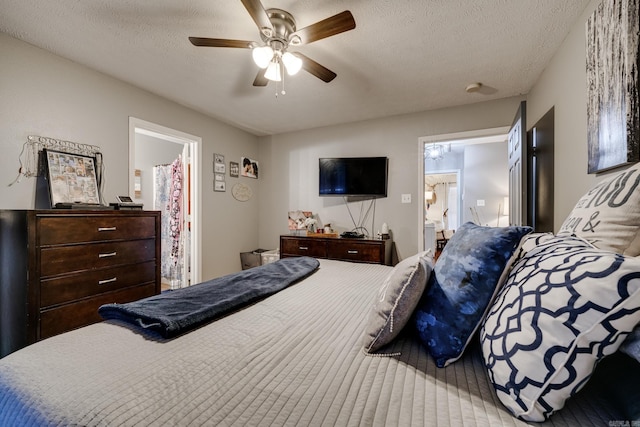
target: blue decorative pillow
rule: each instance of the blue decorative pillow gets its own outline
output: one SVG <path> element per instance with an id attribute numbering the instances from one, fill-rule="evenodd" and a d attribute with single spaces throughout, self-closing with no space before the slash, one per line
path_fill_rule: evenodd
<path id="1" fill-rule="evenodd" d="M 514 264 L 506 283 L 490 309 L 481 331 L 482 352 L 489 375 L 499 398 L 514 415 L 525 420 L 539 422 L 564 406 L 565 402 L 585 385 L 599 359 L 616 351 L 640 320 L 640 260 L 594 248 L 582 239 L 570 237 L 556 237 L 539 245 Z"/>
<path id="2" fill-rule="evenodd" d="M 462 225 L 450 239 L 436 263 L 425 292 L 415 312 L 415 323 L 420 339 L 434 358 L 438 367 L 443 367 L 455 361 L 463 354 L 464 350 L 478 328 L 493 297 L 506 276 L 503 272 L 523 236 L 532 231 L 531 227 L 506 227 L 500 228 L 479 226 L 469 222 Z"/>

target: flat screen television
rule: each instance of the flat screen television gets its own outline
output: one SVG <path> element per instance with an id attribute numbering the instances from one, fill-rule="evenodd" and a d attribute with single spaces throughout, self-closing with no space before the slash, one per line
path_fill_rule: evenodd
<path id="1" fill-rule="evenodd" d="M 351 158 L 319 158 L 319 196 L 354 196 L 387 197 L 388 167 L 388 157 L 353 157 Z"/>

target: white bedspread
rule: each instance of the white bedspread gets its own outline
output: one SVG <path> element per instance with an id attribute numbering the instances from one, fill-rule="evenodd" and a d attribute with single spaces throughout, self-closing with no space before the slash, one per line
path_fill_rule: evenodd
<path id="1" fill-rule="evenodd" d="M 368 313 L 378 288 L 391 267 L 322 260 L 320 270 L 307 279 L 250 307 L 175 339 L 165 340 L 139 332 L 116 322 L 103 322 L 42 341 L 0 360 L 0 425 L 50 424 L 55 425 L 169 425 L 253 426 L 284 425 L 477 426 L 526 425 L 507 412 L 496 398 L 476 351 L 449 367 L 439 370 L 417 341 L 409 336 L 399 339 L 394 348 L 403 354 L 397 358 L 365 356 L 361 350 L 361 338 Z M 595 409 L 600 404 L 595 397 L 585 395 L 571 401 L 568 406 L 549 420 L 552 425 L 606 425 L 616 417 L 605 409 Z"/>

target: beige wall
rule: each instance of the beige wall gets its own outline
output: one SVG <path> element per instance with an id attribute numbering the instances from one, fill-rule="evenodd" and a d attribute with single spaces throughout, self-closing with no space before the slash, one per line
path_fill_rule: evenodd
<path id="1" fill-rule="evenodd" d="M 399 260 L 418 252 L 422 194 L 419 167 L 422 160 L 418 139 L 423 136 L 438 135 L 507 126 L 511 124 L 521 98 L 517 97 L 451 108 L 316 129 L 261 138 L 260 155 L 262 175 L 260 205 L 261 218 L 259 243 L 261 247 L 272 248 L 278 246 L 278 235 L 288 232 L 286 219 L 288 210 L 309 210 L 318 213 L 322 222 L 330 222 L 339 232 L 353 227 L 349 214 L 341 198 L 318 197 L 318 158 L 336 156 L 389 156 L 389 177 L 388 198 L 377 199 L 374 226 L 369 220 L 366 225 L 371 233 L 375 233 L 385 221 L 392 231 Z M 360 203 L 349 203 L 353 214 L 357 219 L 361 208 Z M 412 204 L 401 204 L 401 194 L 412 194 Z"/>
<path id="2" fill-rule="evenodd" d="M 330 222 L 340 231 L 353 227 L 348 212 L 341 199 L 321 198 L 317 195 L 317 158 L 325 156 L 389 156 L 390 162 L 389 197 L 377 200 L 374 225 L 370 220 L 365 224 L 374 234 L 385 221 L 392 230 L 400 260 L 418 251 L 420 210 L 419 137 L 507 126 L 511 123 L 521 96 L 457 107 L 259 138 L 139 89 L 56 56 L 0 33 L 0 54 L 3 59 L 0 84 L 0 148 L 3 155 L 0 161 L 0 208 L 33 208 L 35 181 L 28 179 L 7 188 L 18 172 L 18 156 L 27 135 L 34 134 L 98 145 L 102 147 L 107 168 L 105 194 L 108 201 L 127 191 L 128 117 L 132 116 L 203 138 L 202 161 L 203 279 L 239 270 L 239 252 L 261 247 L 270 249 L 278 246 L 278 235 L 288 232 L 286 214 L 290 209 L 307 209 L 319 213 L 322 222 Z M 593 0 L 527 97 L 528 128 L 555 105 L 556 157 L 555 225 L 557 229 L 580 195 L 599 178 L 586 174 L 586 96 L 584 23 L 596 4 Z M 225 154 L 227 162 L 245 156 L 260 160 L 260 180 L 240 179 L 253 187 L 255 196 L 247 203 L 236 202 L 229 193 L 213 193 L 212 153 Z M 400 196 L 406 193 L 412 194 L 413 204 L 400 204 Z M 357 218 L 362 205 L 351 203 L 352 212 Z M 227 189 L 239 180 L 227 177 Z"/>
<path id="3" fill-rule="evenodd" d="M 594 0 L 587 7 L 550 63 L 543 72 L 536 84 L 527 96 L 527 127 L 534 125 L 551 107 L 555 105 L 555 151 L 554 226 L 556 232 L 577 201 L 600 177 L 587 174 L 587 154 L 586 105 L 587 99 L 586 88 L 585 22 L 599 2 Z"/>
<path id="4" fill-rule="evenodd" d="M 242 204 L 234 200 L 230 193 L 213 193 L 213 153 L 225 154 L 227 160 L 239 160 L 241 156 L 258 157 L 257 137 L 189 109 L 0 33 L 0 56 L 2 60 L 0 71 L 0 188 L 0 209 L 29 209 L 34 207 L 35 179 L 26 179 L 10 187 L 6 186 L 16 178 L 19 166 L 18 157 L 28 135 L 33 134 L 101 146 L 106 167 L 104 196 L 107 202 L 114 201 L 117 194 L 128 194 L 129 116 L 134 117 L 201 137 L 203 141 L 202 154 L 202 278 L 205 279 L 240 270 L 239 252 L 256 249 L 258 230 L 258 197 Z M 239 179 L 226 177 L 228 189 Z M 254 193 L 258 193 L 259 181 L 251 180 Z"/>
<path id="5" fill-rule="evenodd" d="M 350 220 L 345 208 L 340 201 L 322 199 L 317 196 L 317 158 L 323 156 L 352 156 L 385 155 L 390 157 L 389 197 L 377 201 L 376 224 L 386 221 L 393 231 L 399 259 L 405 258 L 418 251 L 419 210 L 416 204 L 419 190 L 418 155 L 418 137 L 483 129 L 510 125 L 515 114 L 520 98 L 507 99 L 331 127 L 261 138 L 260 156 L 265 165 L 265 178 L 262 183 L 260 245 L 266 247 L 276 247 L 279 234 L 287 232 L 285 217 L 288 209 L 308 209 L 320 213 L 321 217 L 343 227 L 350 228 Z M 556 231 L 582 194 L 602 177 L 587 174 L 585 40 L 585 21 L 599 2 L 594 0 L 589 5 L 526 98 L 527 102 L 527 127 L 530 127 L 555 105 L 555 208 L 554 219 Z M 401 193 L 412 193 L 414 203 L 408 205 L 399 203 Z"/>

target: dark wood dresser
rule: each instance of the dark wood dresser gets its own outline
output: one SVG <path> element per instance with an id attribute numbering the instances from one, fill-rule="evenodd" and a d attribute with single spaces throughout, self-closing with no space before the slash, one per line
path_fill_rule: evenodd
<path id="1" fill-rule="evenodd" d="M 160 293 L 160 211 L 70 210 L 1 210 L 0 217 L 0 357 L 39 340 L 102 320 L 97 311 L 99 306 L 108 303 L 124 303 Z"/>
<path id="2" fill-rule="evenodd" d="M 377 240 L 346 238 L 324 237 L 314 237 L 287 235 L 280 235 L 280 257 L 308 256 L 319 258 L 368 263 L 373 263 L 391 265 L 391 240 Z"/>

